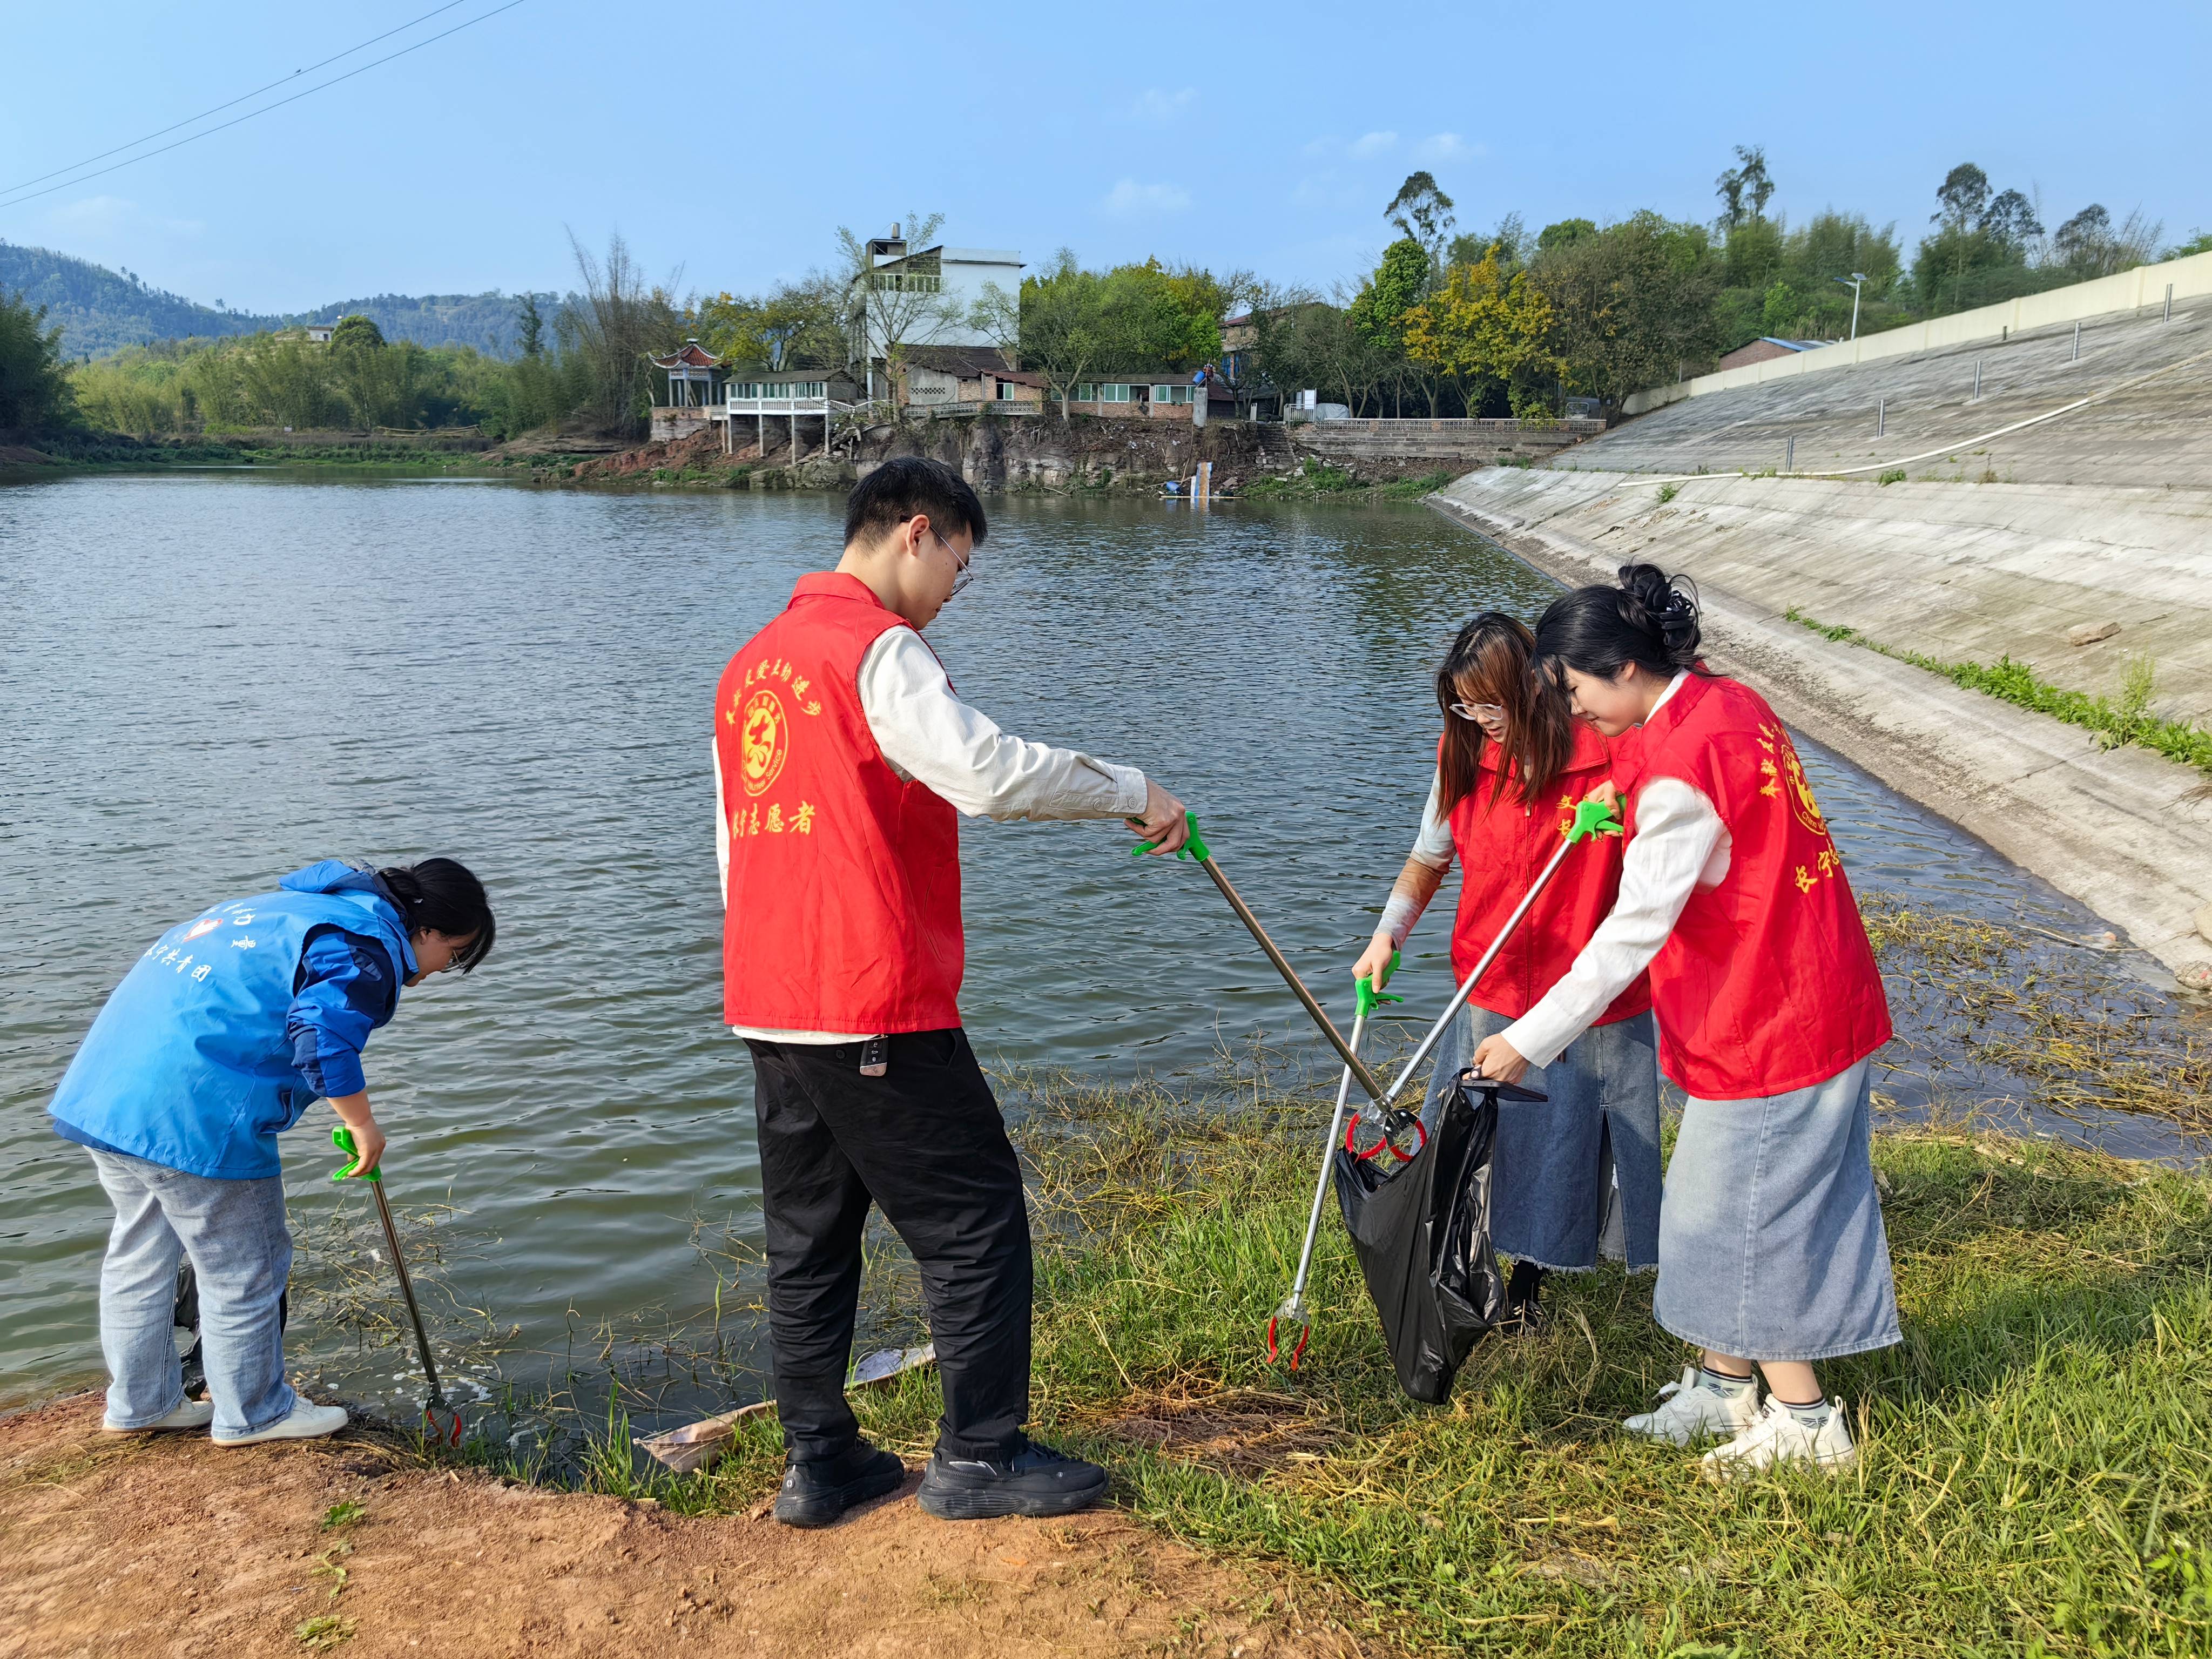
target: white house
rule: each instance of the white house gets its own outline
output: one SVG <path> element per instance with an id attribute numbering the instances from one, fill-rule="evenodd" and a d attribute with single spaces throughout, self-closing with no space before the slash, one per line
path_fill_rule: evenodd
<path id="1" fill-rule="evenodd" d="M 911 251 L 895 224 L 890 235 L 866 243 L 869 270 L 854 283 L 866 285 L 861 304 L 856 307 L 864 337 L 854 341 L 854 357 L 868 367 L 868 396 L 884 395 L 878 367 L 892 344 L 994 348 L 1001 344 L 998 337 L 971 324 L 969 314 L 991 286 L 1018 304 L 1023 263 L 1017 250 L 949 247 L 942 245 Z"/>

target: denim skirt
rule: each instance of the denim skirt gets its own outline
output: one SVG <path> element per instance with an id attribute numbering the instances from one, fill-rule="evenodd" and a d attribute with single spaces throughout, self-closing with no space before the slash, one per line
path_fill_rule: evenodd
<path id="1" fill-rule="evenodd" d="M 1661 1193 L 1658 1085 L 1653 1017 L 1649 1012 L 1588 1030 L 1547 1067 L 1531 1067 L 1523 1084 L 1548 1096 L 1543 1103 L 1501 1102 L 1492 1177 L 1492 1243 L 1498 1253 L 1551 1269 L 1580 1272 L 1597 1264 L 1602 1238 L 1632 1269 L 1649 1268 L 1659 1261 Z M 1481 1040 L 1510 1026 L 1510 1018 L 1469 1005 L 1441 1041 L 1424 1119 L 1432 1125 L 1451 1082 Z"/>
<path id="2" fill-rule="evenodd" d="M 1869 1154 L 1871 1060 L 1863 1060 L 1822 1084 L 1774 1097 L 1717 1101 L 1689 1098 L 1666 1176 L 1653 1311 L 1661 1327 L 1700 1348 L 1755 1361 L 1809 1361 L 1885 1347 L 1900 1341 L 1890 1261 Z"/>

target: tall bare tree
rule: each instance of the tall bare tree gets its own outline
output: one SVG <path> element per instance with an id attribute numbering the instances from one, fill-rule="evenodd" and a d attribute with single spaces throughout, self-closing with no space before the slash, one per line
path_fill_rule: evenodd
<path id="1" fill-rule="evenodd" d="M 650 284 L 619 232 L 611 234 L 604 260 L 585 247 L 571 230 L 569 239 L 584 292 L 562 313 L 562 323 L 589 367 L 591 392 L 584 409 L 589 419 L 602 432 L 633 436 L 641 431 L 649 403 L 650 356 L 677 346 L 678 309 L 671 294 L 676 277 L 663 284 Z"/>

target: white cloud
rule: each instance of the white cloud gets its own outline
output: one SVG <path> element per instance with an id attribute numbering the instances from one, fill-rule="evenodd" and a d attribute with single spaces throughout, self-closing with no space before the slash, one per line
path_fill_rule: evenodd
<path id="1" fill-rule="evenodd" d="M 1399 136 L 1394 131 L 1368 131 L 1350 146 L 1352 155 L 1364 160 L 1381 155 L 1395 147 Z"/>
<path id="2" fill-rule="evenodd" d="M 1183 211 L 1192 204 L 1189 193 L 1181 186 L 1166 183 L 1141 184 L 1131 178 L 1122 178 L 1107 195 L 1102 204 L 1108 213 L 1127 216 L 1148 216 Z"/>
<path id="3" fill-rule="evenodd" d="M 1324 136 L 1310 140 L 1303 148 L 1303 152 L 1305 155 L 1316 157 L 1335 151 L 1340 145 L 1340 140 L 1334 136 Z"/>
<path id="4" fill-rule="evenodd" d="M 1485 152 L 1480 145 L 1471 145 L 1456 133 L 1445 131 L 1437 133 L 1421 140 L 1415 147 L 1415 154 L 1420 159 L 1431 161 L 1445 161 Z"/>
<path id="5" fill-rule="evenodd" d="M 1146 124 L 1164 126 L 1172 124 L 1197 102 L 1200 94 L 1195 87 L 1188 87 L 1171 92 L 1158 88 L 1148 88 L 1138 99 L 1131 112 L 1133 118 Z"/>

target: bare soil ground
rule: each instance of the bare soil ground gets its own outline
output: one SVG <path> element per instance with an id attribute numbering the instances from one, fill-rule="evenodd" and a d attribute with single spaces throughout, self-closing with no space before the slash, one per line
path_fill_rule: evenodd
<path id="1" fill-rule="evenodd" d="M 1218 1659 L 1297 1659 L 1367 1652 L 1309 1594 L 1240 1566 L 1209 1563 L 1108 1508 L 1060 1522 L 938 1522 L 911 1502 L 914 1484 L 830 1530 L 798 1533 L 761 1516 L 683 1518 L 624 1499 L 548 1492 L 427 1462 L 392 1434 L 358 1427 L 331 1440 L 222 1450 L 200 1435 L 107 1437 L 93 1395 L 0 1420 L 0 1656 L 292 1656 L 333 1650 L 347 1656 L 598 1655 L 657 1650 L 705 1655 L 876 1656 L 1212 1655 Z M 358 1519 L 325 1526 L 337 1504 L 359 1505 Z"/>

